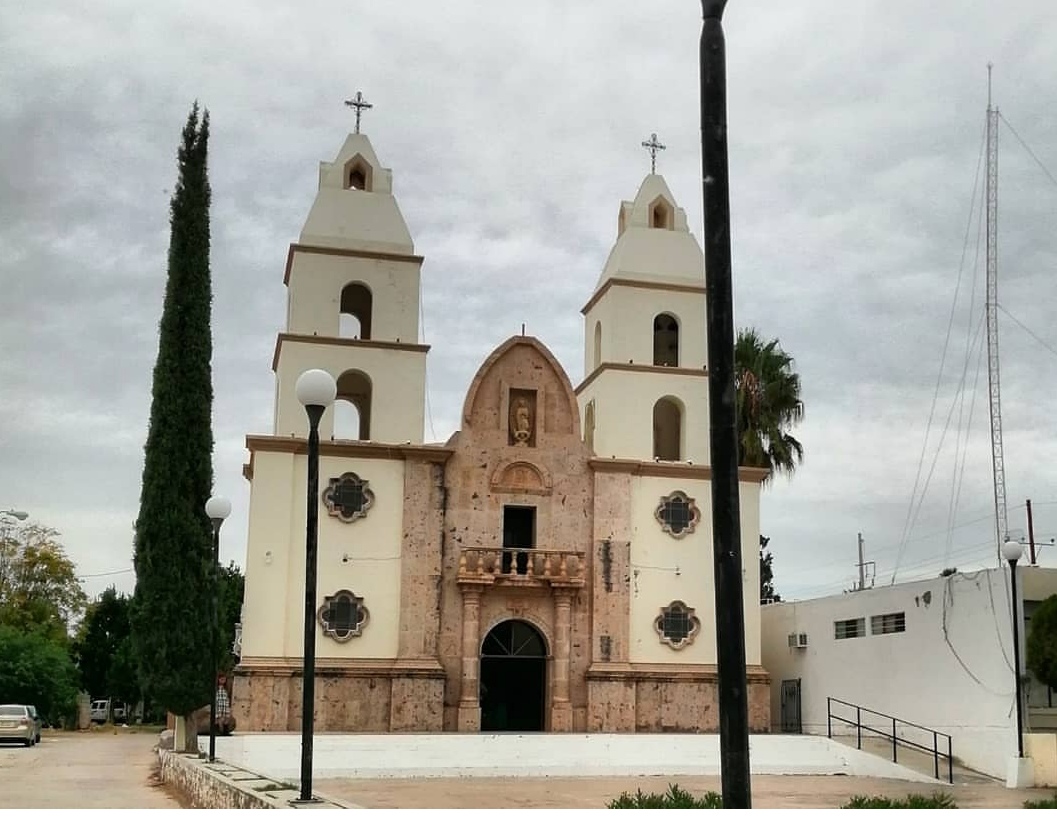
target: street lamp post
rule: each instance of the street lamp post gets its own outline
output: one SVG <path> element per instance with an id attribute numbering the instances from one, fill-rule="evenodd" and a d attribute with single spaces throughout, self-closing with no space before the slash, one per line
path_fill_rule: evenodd
<path id="1" fill-rule="evenodd" d="M 215 495 L 209 498 L 205 505 L 205 512 L 212 522 L 213 535 L 212 568 L 211 621 L 211 687 L 212 695 L 210 717 L 209 744 L 209 762 L 215 762 L 215 752 L 217 708 L 218 648 L 219 643 L 218 596 L 219 535 L 222 524 L 231 513 L 231 502 L 224 497 Z"/>
<path id="2" fill-rule="evenodd" d="M 337 388 L 334 378 L 324 370 L 314 369 L 303 372 L 296 382 L 295 391 L 298 399 L 305 408 L 309 423 L 307 470 L 305 589 L 303 669 L 301 784 L 299 802 L 312 802 L 312 788 L 314 701 L 315 632 L 317 569 L 319 438 L 318 425 L 326 409 L 335 400 Z"/>
<path id="3" fill-rule="evenodd" d="M 712 503 L 718 693 L 723 808 L 751 808 L 743 580 L 740 529 L 739 481 L 734 374 L 734 339 L 727 134 L 725 45 L 722 17 L 727 0 L 702 0 L 703 23 L 700 42 L 700 88 L 704 224 L 704 252 L 707 281 L 707 317 Z"/>
<path id="4" fill-rule="evenodd" d="M 1019 616 L 1017 584 L 1017 564 L 1023 555 L 1023 545 L 1008 538 L 1002 546 L 1002 554 L 1009 564 L 1011 573 L 1012 615 L 1015 689 L 1016 707 L 1018 760 L 1023 758 L 1023 725 L 1022 702 L 1022 688 L 1020 667 Z"/>

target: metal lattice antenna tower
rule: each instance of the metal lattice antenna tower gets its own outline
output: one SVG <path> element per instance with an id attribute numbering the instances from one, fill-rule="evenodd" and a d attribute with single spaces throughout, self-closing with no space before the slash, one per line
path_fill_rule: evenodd
<path id="1" fill-rule="evenodd" d="M 656 174 L 656 158 L 658 151 L 665 150 L 667 147 L 659 142 L 656 133 L 652 133 L 649 141 L 642 141 L 641 146 L 647 148 L 651 156 L 651 174 Z"/>
<path id="2" fill-rule="evenodd" d="M 997 317 L 997 270 L 998 266 L 997 237 L 998 130 L 999 110 L 992 105 L 991 92 L 992 64 L 988 63 L 988 75 L 986 205 L 986 317 L 990 411 L 997 548 L 1000 566 L 1002 559 L 1001 547 L 1008 534 L 1008 528 L 1000 396 L 1000 364 Z"/>
<path id="3" fill-rule="evenodd" d="M 355 117 L 355 133 L 360 133 L 360 123 L 362 111 L 373 108 L 373 104 L 368 103 L 364 98 L 361 91 L 357 91 L 356 95 L 353 99 L 345 100 L 345 105 L 354 108 L 356 112 Z"/>

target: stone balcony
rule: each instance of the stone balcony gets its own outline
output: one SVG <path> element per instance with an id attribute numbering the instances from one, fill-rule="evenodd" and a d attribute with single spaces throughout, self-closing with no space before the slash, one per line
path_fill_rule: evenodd
<path id="1" fill-rule="evenodd" d="M 584 586 L 586 562 L 584 553 L 570 549 L 475 547 L 463 547 L 460 554 L 457 581 L 461 585 L 525 587 L 530 588 L 579 588 Z"/>

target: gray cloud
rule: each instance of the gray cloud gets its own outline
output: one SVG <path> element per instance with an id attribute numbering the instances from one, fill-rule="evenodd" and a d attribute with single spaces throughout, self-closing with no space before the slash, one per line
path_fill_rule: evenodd
<path id="1" fill-rule="evenodd" d="M 522 325 L 549 344 L 574 381 L 583 376 L 581 315 L 615 236 L 618 202 L 632 196 L 649 165 L 638 143 L 654 130 L 668 146 L 658 166 L 701 237 L 696 4 L 670 0 L 648 5 L 538 2 L 523 8 L 472 3 L 315 4 L 186 3 L 174 8 L 119 2 L 100 8 L 67 2 L 13 9 L 0 41 L 7 92 L 0 102 L 0 267 L 5 295 L 0 347 L 0 508 L 21 507 L 58 529 L 85 575 L 128 569 L 165 276 L 170 196 L 179 130 L 193 98 L 210 107 L 212 120 L 216 488 L 232 496 L 236 512 L 224 529 L 223 557 L 242 560 L 249 489 L 241 477 L 245 433 L 269 432 L 274 392 L 270 356 L 286 315 L 282 268 L 314 195 L 317 161 L 332 159 L 352 121 L 340 102 L 361 87 L 376 106 L 363 121 L 383 162 L 394 170 L 395 190 L 425 264 L 422 301 L 429 358 L 429 436 L 443 441 L 456 428 L 466 387 L 485 355 Z M 761 520 L 774 548 L 777 586 L 786 595 L 837 592 L 851 583 L 858 530 L 885 581 L 896 565 L 957 278 L 983 124 L 986 62 L 996 62 L 995 95 L 1006 117 L 1052 169 L 1057 25 L 1047 0 L 1020 0 L 995 8 L 961 2 L 759 3 L 732 2 L 726 12 L 736 318 L 782 340 L 804 379 L 806 464 L 791 481 L 780 477 L 765 494 Z M 986 371 L 978 378 L 975 356 L 967 371 L 977 388 L 958 512 L 949 515 L 958 437 L 952 427 L 900 564 L 902 577 L 987 559 L 993 547 Z M 1019 320 L 1057 348 L 1049 314 L 1057 255 L 1057 193 L 1003 125 L 1001 168 L 1001 303 Z M 1048 398 L 1057 386 L 1052 354 L 1002 315 L 1003 404 L 1011 524 L 1023 530 L 1023 499 L 1034 497 L 1039 532 L 1057 534 L 1057 492 Z M 982 268 L 974 274 L 972 237 L 925 470 L 963 369 L 967 328 L 976 325 L 983 292 Z M 133 585 L 129 572 L 90 579 L 90 591 Z"/>

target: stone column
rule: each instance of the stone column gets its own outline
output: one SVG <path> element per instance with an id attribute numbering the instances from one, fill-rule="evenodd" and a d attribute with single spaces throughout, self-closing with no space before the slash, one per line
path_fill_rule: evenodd
<path id="1" fill-rule="evenodd" d="M 478 732 L 480 728 L 479 677 L 480 609 L 482 589 L 476 586 L 462 586 L 463 601 L 462 618 L 462 665 L 461 694 L 458 709 L 458 720 L 457 727 L 459 732 Z"/>
<path id="2" fill-rule="evenodd" d="M 573 591 L 565 589 L 556 589 L 554 593 L 555 623 L 552 700 L 551 730 L 555 732 L 572 732 L 572 712 L 570 698 L 571 611 Z"/>

